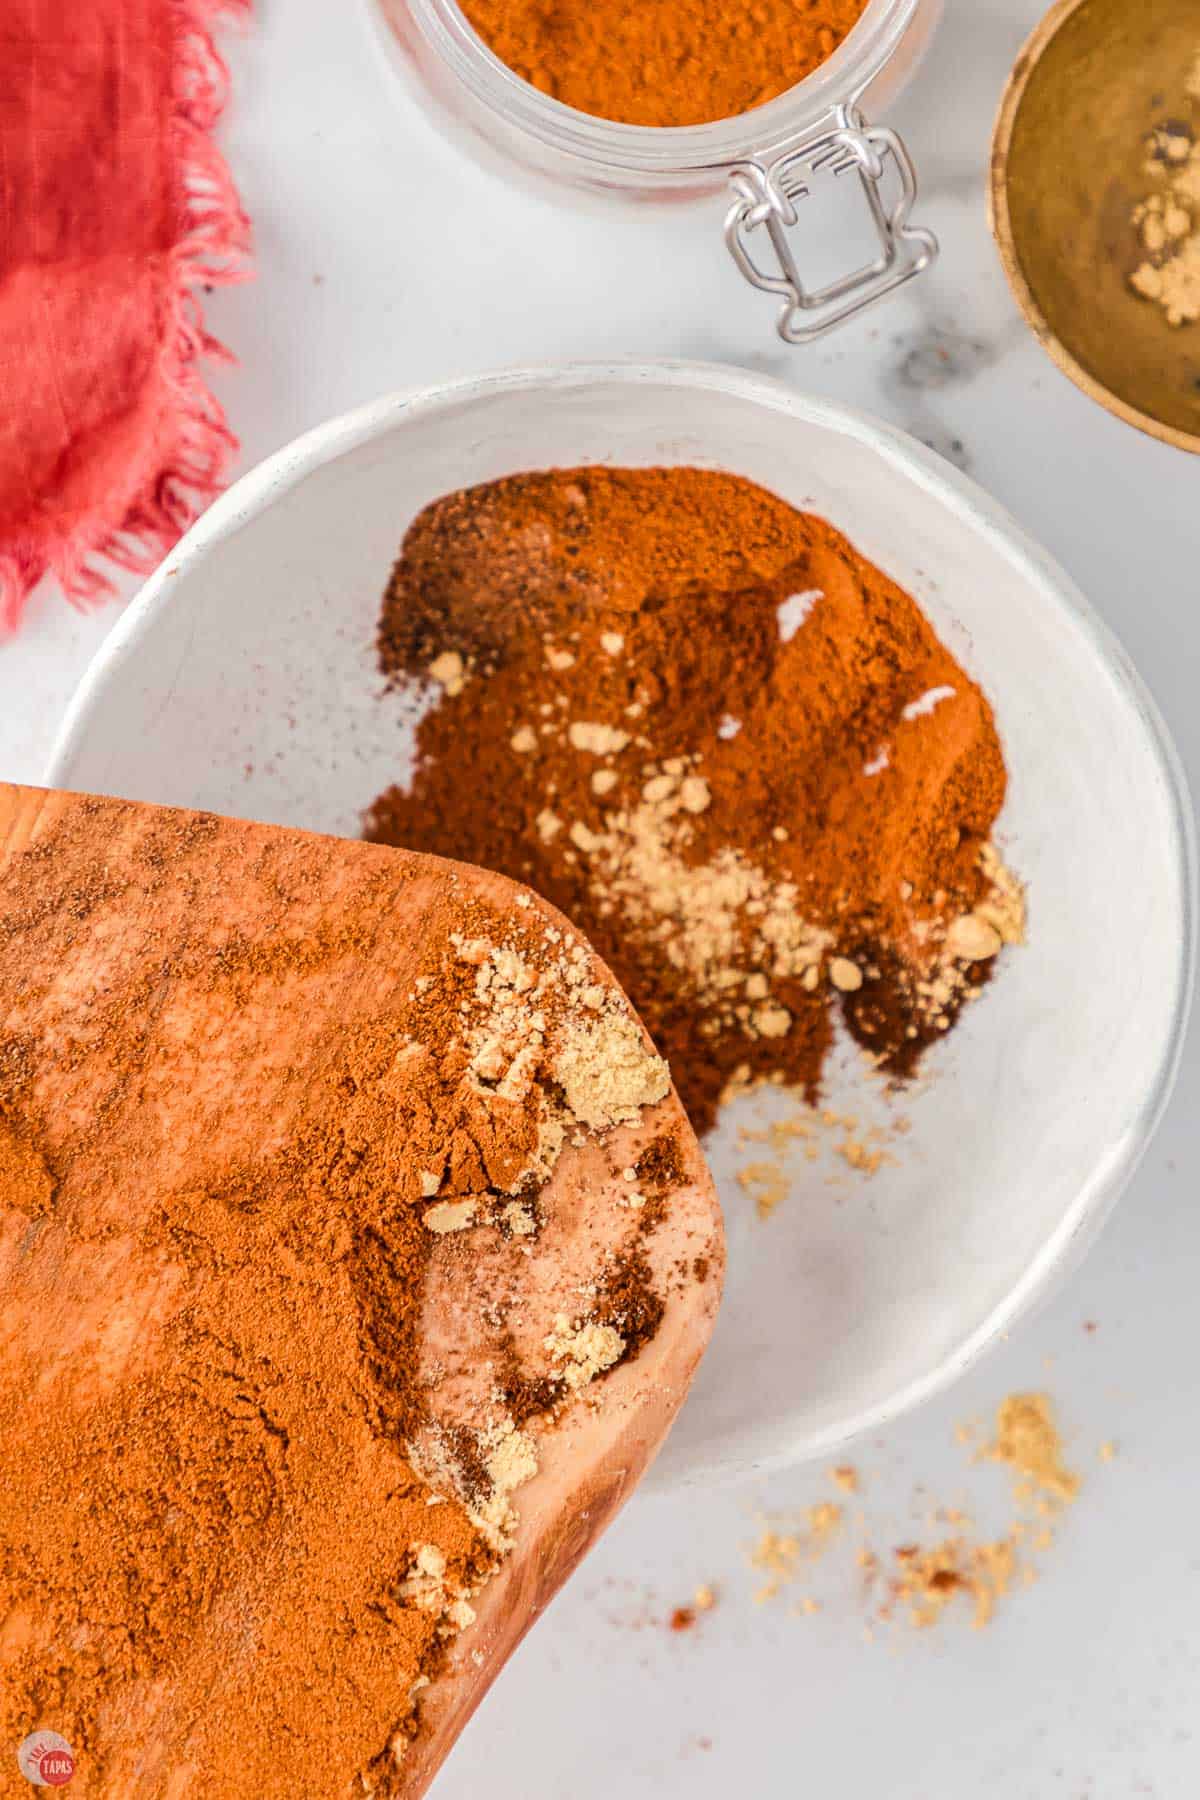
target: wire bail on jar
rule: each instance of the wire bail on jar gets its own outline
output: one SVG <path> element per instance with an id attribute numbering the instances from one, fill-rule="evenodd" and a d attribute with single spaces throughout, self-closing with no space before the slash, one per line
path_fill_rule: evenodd
<path id="1" fill-rule="evenodd" d="M 784 299 L 776 324 L 780 336 L 791 345 L 809 344 L 862 312 L 925 270 L 938 256 L 938 241 L 930 230 L 909 225 L 911 211 L 917 197 L 917 177 L 905 145 L 893 130 L 868 125 L 853 105 L 837 106 L 828 124 L 767 166 L 755 161 L 737 164 L 729 172 L 736 197 L 725 218 L 725 239 L 736 264 L 751 285 Z M 825 170 L 837 176 L 855 169 L 880 243 L 880 256 L 813 292 L 806 289 L 786 233 L 799 221 L 796 202 L 810 195 L 810 177 Z M 765 226 L 780 273 L 763 269 L 747 244 L 751 234 Z M 899 193 L 889 208 L 881 192 L 890 161 L 899 177 Z"/>

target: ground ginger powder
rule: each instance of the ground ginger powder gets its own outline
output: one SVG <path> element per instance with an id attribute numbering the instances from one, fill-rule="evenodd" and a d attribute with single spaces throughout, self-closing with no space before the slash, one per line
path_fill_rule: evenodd
<path id="1" fill-rule="evenodd" d="M 1200 55 L 1186 85 L 1190 118 L 1173 120 L 1155 128 L 1148 139 L 1145 172 L 1155 184 L 1135 206 L 1131 219 L 1143 257 L 1128 278 L 1134 293 L 1161 309 L 1168 325 L 1176 329 L 1200 321 Z"/>
<path id="2" fill-rule="evenodd" d="M 895 1520 L 859 1506 L 849 1519 L 844 1503 L 819 1502 L 796 1514 L 766 1516 L 759 1536 L 744 1546 L 758 1604 L 783 1600 L 794 1615 L 820 1612 L 826 1602 L 795 1596 L 800 1582 L 815 1583 L 823 1560 L 852 1566 L 859 1603 L 870 1613 L 869 1640 L 878 1628 L 901 1622 L 921 1631 L 940 1626 L 952 1613 L 967 1617 L 975 1630 L 989 1626 L 1003 1602 L 1039 1579 L 1039 1557 L 1053 1548 L 1058 1527 L 1081 1493 L 1081 1478 L 1066 1466 L 1053 1403 L 1045 1393 L 1018 1392 L 1006 1396 L 997 1407 L 993 1440 L 970 1455 L 973 1465 L 1006 1464 L 1011 1476 L 1013 1511 L 1005 1529 L 989 1532 L 962 1505 L 928 1507 L 929 1485 L 923 1481 L 914 1492 L 926 1516 L 926 1534 L 883 1548 L 880 1543 L 895 1533 Z M 828 1471 L 830 1481 L 845 1495 L 859 1496 L 870 1483 L 856 1466 L 842 1465 Z M 974 1445 L 975 1426 L 962 1425 L 956 1435 L 964 1446 Z M 1101 1461 L 1111 1461 L 1115 1446 L 1100 1445 Z M 987 1502 L 983 1490 L 970 1493 L 972 1501 Z"/>
<path id="3" fill-rule="evenodd" d="M 1049 1396 L 1039 1393 L 1014 1393 L 1005 1399 L 998 1410 L 995 1440 L 987 1453 L 992 1459 L 1008 1464 L 1013 1473 L 1015 1494 L 1020 1501 L 1031 1501 L 1045 1495 L 1055 1502 L 1070 1503 L 1078 1497 L 1081 1479 L 1064 1465 L 1060 1438 Z"/>

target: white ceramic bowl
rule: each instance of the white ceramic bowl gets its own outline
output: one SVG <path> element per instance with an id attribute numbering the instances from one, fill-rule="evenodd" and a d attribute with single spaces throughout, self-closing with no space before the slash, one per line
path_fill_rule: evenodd
<path id="1" fill-rule="evenodd" d="M 844 410 L 727 368 L 623 365 L 515 372 L 385 400 L 316 430 L 247 475 L 187 534 L 115 630 L 75 699 L 49 774 L 54 784 L 356 835 L 362 810 L 396 775 L 412 745 L 412 702 L 383 697 L 372 645 L 383 586 L 407 524 L 426 502 L 456 487 L 543 465 L 692 463 L 736 471 L 829 518 L 912 593 L 995 703 L 1012 779 L 999 838 L 1030 890 L 1030 938 L 936 1054 L 908 1109 L 913 1126 L 895 1163 L 839 1191 L 810 1173 L 766 1222 L 736 1182 L 736 1121 L 727 1117 L 710 1142 L 730 1238 L 728 1295 L 713 1347 L 659 1465 L 658 1480 L 711 1479 L 827 1454 L 943 1387 L 1014 1323 L 1092 1236 L 1134 1168 L 1169 1094 L 1185 1021 L 1192 972 L 1194 865 L 1191 817 L 1176 761 L 1154 708 L 1123 653 L 1061 572 L 970 482 L 904 436 Z M 869 1108 L 860 1064 L 838 1094 Z"/>

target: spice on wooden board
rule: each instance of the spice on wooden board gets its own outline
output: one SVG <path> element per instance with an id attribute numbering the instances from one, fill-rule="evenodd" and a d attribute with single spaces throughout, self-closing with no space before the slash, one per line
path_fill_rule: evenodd
<path id="1" fill-rule="evenodd" d="M 538 1473 L 556 1424 L 572 1422 L 652 1340 L 674 1295 L 719 1280 L 720 1240 L 703 1236 L 704 1275 L 669 1242 L 680 1189 L 699 1164 L 673 1108 L 666 1137 L 644 1134 L 669 1078 L 613 982 L 562 918 L 505 884 L 419 859 L 216 819 L 58 796 L 52 825 L 0 847 L 0 1386 L 8 1447 L 0 1499 L 0 1604 L 7 1630 L 0 1733 L 9 1745 L 47 1721 L 69 1738 L 89 1795 L 403 1793 L 430 1688 L 520 1536 L 521 1487 Z M 628 1157 L 640 1164 L 641 1209 L 585 1206 L 581 1193 L 623 1194 Z"/>
<path id="2" fill-rule="evenodd" d="M 577 921 L 618 975 L 667 1060 L 696 1130 L 708 1130 L 724 1097 L 764 1081 L 781 1081 L 816 1102 L 837 1016 L 883 1071 L 904 1077 L 981 989 L 1003 947 L 1022 938 L 1024 897 L 990 841 L 1006 793 L 1006 770 L 990 706 L 911 599 L 831 526 L 738 477 L 702 469 L 584 469 L 518 476 L 444 497 L 410 526 L 382 608 L 378 653 L 388 678 L 424 680 L 438 656 L 456 654 L 470 679 L 457 699 L 444 692 L 419 725 L 414 778 L 381 794 L 365 821 L 369 838 L 455 856 L 523 879 Z"/>
<path id="3" fill-rule="evenodd" d="M 654 127 L 693 125 L 737 116 L 769 101 L 804 79 L 831 56 L 860 18 L 867 0 L 721 0 L 581 0 L 461 0 L 466 17 L 497 57 L 533 86 L 577 110 L 614 121 Z"/>

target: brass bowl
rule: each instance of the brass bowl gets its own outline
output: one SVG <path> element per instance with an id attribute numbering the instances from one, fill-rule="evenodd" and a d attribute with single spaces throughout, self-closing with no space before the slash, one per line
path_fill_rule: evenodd
<path id="1" fill-rule="evenodd" d="M 1187 90 L 1200 54 L 1200 14 L 1195 0 L 1058 0 L 1019 56 L 1004 95 L 993 141 L 990 196 L 991 223 L 1009 281 L 1028 322 L 1055 362 L 1083 391 L 1125 422 L 1177 447 L 1200 454 L 1200 321 L 1172 328 L 1162 308 L 1134 294 L 1128 278 L 1146 258 L 1132 212 L 1155 186 L 1145 170 L 1149 134 L 1171 120 L 1200 127 L 1200 103 Z"/>

